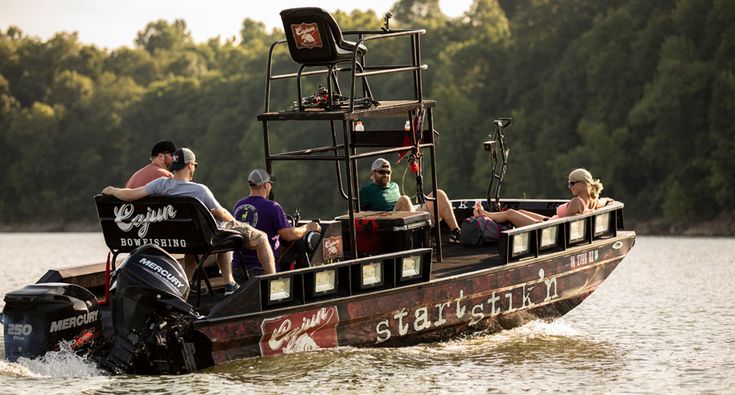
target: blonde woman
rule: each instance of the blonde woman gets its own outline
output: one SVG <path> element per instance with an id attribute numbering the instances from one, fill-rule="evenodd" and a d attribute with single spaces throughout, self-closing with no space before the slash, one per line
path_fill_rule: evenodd
<path id="1" fill-rule="evenodd" d="M 598 197 L 603 189 L 603 185 L 599 179 L 593 179 L 591 173 L 585 169 L 579 168 L 570 172 L 568 176 L 568 186 L 573 196 L 568 202 L 557 207 L 556 211 L 556 215 L 550 218 L 565 217 L 585 213 L 604 206 L 614 199 Z M 488 212 L 483 209 L 480 202 L 476 202 L 474 209 L 474 215 L 487 217 L 498 223 L 511 222 L 514 226 L 519 227 L 541 222 L 549 219 L 549 217 L 544 216 L 530 211 L 509 209 L 505 211 L 497 212 Z"/>

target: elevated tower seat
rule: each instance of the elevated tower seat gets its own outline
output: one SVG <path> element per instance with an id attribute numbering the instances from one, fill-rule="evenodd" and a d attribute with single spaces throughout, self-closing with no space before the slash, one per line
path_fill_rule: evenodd
<path id="1" fill-rule="evenodd" d="M 111 264 L 114 271 L 117 254 L 128 253 L 145 244 L 155 244 L 169 253 L 191 254 L 197 257 L 197 273 L 194 278 L 199 281 L 203 278 L 211 293 L 211 286 L 202 268 L 204 261 L 211 255 L 222 252 L 237 251 L 243 246 L 244 238 L 238 231 L 219 229 L 210 211 L 197 199 L 192 197 L 155 195 L 131 202 L 124 202 L 112 196 L 98 194 L 94 198 L 100 223 L 105 241 L 112 254 Z"/>

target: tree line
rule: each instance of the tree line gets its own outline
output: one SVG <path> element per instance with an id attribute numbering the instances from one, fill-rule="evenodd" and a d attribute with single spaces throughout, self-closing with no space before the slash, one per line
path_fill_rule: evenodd
<path id="1" fill-rule="evenodd" d="M 513 116 L 514 122 L 506 134 L 512 152 L 502 195 L 509 197 L 567 197 L 566 174 L 575 167 L 586 167 L 606 185 L 603 194 L 625 202 L 627 218 L 640 221 L 661 218 L 672 222 L 711 218 L 732 211 L 735 188 L 735 111 L 735 2 L 715 0 L 611 0 L 475 0 L 466 15 L 452 19 L 441 13 L 437 0 L 397 0 L 392 9 L 391 28 L 427 28 L 421 42 L 423 62 L 430 65 L 423 78 L 424 96 L 438 101 L 434 118 L 439 137 L 437 168 L 440 186 L 453 198 L 484 196 L 488 181 L 489 158 L 482 148 L 496 116 Z M 0 223 L 8 226 L 36 223 L 48 227 L 95 223 L 96 215 L 91 197 L 107 185 L 123 185 L 131 173 L 146 163 L 153 143 L 166 138 L 195 150 L 199 164 L 195 180 L 207 184 L 226 208 L 247 193 L 246 177 L 250 169 L 264 166 L 262 125 L 255 118 L 264 108 L 266 58 L 271 44 L 284 36 L 281 29 L 267 30 L 261 22 L 245 18 L 239 36 L 195 43 L 184 20 L 150 22 L 134 38 L 134 46 L 107 50 L 79 42 L 76 33 L 61 32 L 46 40 L 24 34 L 17 26 L 0 27 L 0 172 Z M 275 164 L 276 196 L 288 212 L 298 208 L 306 216 L 336 217 L 347 207 L 335 189 L 334 165 L 319 162 L 296 166 L 289 162 Z M 270 144 L 273 149 L 294 149 L 330 138 L 316 125 L 305 123 L 301 129 L 281 124 Z M 334 16 L 343 30 L 381 28 L 383 16 L 371 11 L 335 11 Z M 369 64 L 401 63 L 398 57 L 409 54 L 406 43 L 394 40 L 385 43 L 369 42 Z M 391 76 L 370 79 L 377 100 L 408 95 L 405 77 Z M 296 99 L 294 82 L 273 84 L 272 109 L 288 109 Z M 277 71 L 296 71 L 286 49 L 275 53 Z M 409 194 L 416 189 L 401 164 L 393 175 Z M 310 78 L 303 92 L 312 93 L 321 81 Z"/>

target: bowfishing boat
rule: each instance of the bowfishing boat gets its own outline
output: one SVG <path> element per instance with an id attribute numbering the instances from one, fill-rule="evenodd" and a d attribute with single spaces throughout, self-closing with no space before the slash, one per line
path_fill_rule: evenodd
<path id="1" fill-rule="evenodd" d="M 104 238 L 112 256 L 108 263 L 50 270 L 36 283 L 5 295 L 4 324 L 6 358 L 37 357 L 66 343 L 79 352 L 88 352 L 100 366 L 114 373 L 183 374 L 240 358 L 316 350 L 341 346 L 396 346 L 448 339 L 465 334 L 511 328 L 535 319 L 552 319 L 566 314 L 597 289 L 633 247 L 636 233 L 624 229 L 622 202 L 615 202 L 595 211 L 503 231 L 495 243 L 475 248 L 447 242 L 446 232 L 425 212 L 385 212 L 359 211 L 358 174 L 360 160 L 396 153 L 404 156 L 416 171 L 416 193 L 422 201 L 437 195 L 434 117 L 437 102 L 423 98 L 420 76 L 427 66 L 421 63 L 420 38 L 424 30 L 391 30 L 387 21 L 382 30 L 342 32 L 329 14 L 315 7 L 282 11 L 286 39 L 274 43 L 269 52 L 264 112 L 257 116 L 262 123 L 267 171 L 275 161 L 330 161 L 336 164 L 336 183 L 347 205 L 321 221 L 322 233 L 309 238 L 300 268 L 269 275 L 252 276 L 233 294 L 225 298 L 216 265 L 205 264 L 213 253 L 239 250 L 244 242 L 239 232 L 217 228 L 210 212 L 195 198 L 154 196 L 128 203 L 103 194 L 94 197 Z M 490 153 L 492 173 L 487 196 L 451 201 L 458 222 L 470 216 L 475 202 L 481 202 L 487 210 L 524 209 L 551 216 L 563 200 L 500 199 L 499 194 L 509 153 L 503 132 L 511 120 L 497 119 L 490 140 L 478 145 Z M 323 121 L 330 145 L 273 153 L 270 144 L 273 123 L 289 122 L 290 129 L 298 128 L 302 121 Z M 408 39 L 411 62 L 394 65 L 369 65 L 365 63 L 366 42 Z M 367 77 L 405 73 L 413 83 L 413 96 L 404 100 L 382 101 L 373 96 Z M 282 80 L 296 83 L 296 105 L 284 111 L 270 111 L 271 83 Z M 272 74 L 273 53 L 286 46 L 298 70 L 290 74 Z M 179 263 L 171 254 L 193 254 L 199 259 L 195 280 L 191 286 Z M 326 77 L 326 87 L 312 97 L 302 98 L 302 78 Z M 355 125 L 369 119 L 396 119 L 401 127 L 366 130 Z M 349 75 L 349 95 L 341 95 L 339 74 Z M 430 169 L 429 185 L 424 189 L 423 169 Z M 342 34 L 356 37 L 356 42 L 345 41 Z M 356 98 L 358 83 L 364 96 Z M 121 253 L 129 255 L 117 265 Z"/>

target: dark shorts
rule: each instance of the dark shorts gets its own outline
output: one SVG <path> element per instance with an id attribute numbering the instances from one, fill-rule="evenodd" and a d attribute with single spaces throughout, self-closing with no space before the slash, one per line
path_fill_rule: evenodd
<path id="1" fill-rule="evenodd" d="M 248 274 L 252 279 L 252 277 L 262 275 L 264 274 L 262 267 L 254 267 L 248 268 L 246 273 L 242 266 L 233 267 L 233 276 L 236 282 L 240 284 L 244 283 L 249 279 Z"/>

